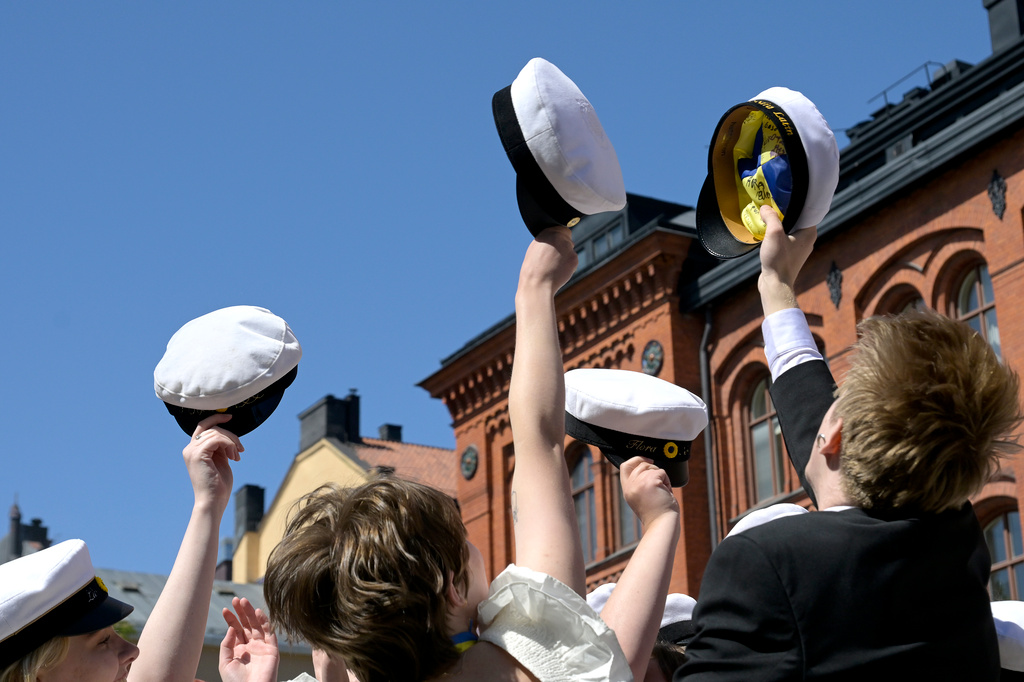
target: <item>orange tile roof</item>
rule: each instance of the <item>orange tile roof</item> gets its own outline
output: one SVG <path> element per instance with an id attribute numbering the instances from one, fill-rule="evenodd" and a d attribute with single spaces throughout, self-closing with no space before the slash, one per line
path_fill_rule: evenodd
<path id="1" fill-rule="evenodd" d="M 354 448 L 358 457 L 370 467 L 386 466 L 392 468 L 397 476 L 431 486 L 455 498 L 456 494 L 456 478 L 458 466 L 454 450 L 444 448 L 363 437 L 361 443 L 347 443 Z"/>

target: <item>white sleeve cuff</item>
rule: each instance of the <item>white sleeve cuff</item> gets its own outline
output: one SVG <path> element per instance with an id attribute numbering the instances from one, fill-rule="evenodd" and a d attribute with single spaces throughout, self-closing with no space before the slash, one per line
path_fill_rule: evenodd
<path id="1" fill-rule="evenodd" d="M 818 350 L 803 313 L 799 308 L 788 308 L 776 312 L 766 317 L 761 326 L 765 343 L 765 355 L 770 369 L 773 382 L 786 371 L 803 362 L 823 359 Z"/>

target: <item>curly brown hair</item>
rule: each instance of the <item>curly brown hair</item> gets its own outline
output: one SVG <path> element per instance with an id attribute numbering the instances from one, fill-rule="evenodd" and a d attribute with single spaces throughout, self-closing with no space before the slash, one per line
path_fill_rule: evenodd
<path id="1" fill-rule="evenodd" d="M 288 523 L 283 540 L 271 553 L 264 583 L 264 593 L 272 622 L 295 639 L 305 640 L 314 647 L 338 654 L 362 682 L 427 679 L 441 672 L 459 657 L 447 633 L 448 589 L 453 585 L 462 593 L 468 588 L 468 550 L 466 532 L 454 500 L 429 486 L 390 477 L 379 477 L 351 489 L 327 484 L 299 500 Z"/>
<path id="2" fill-rule="evenodd" d="M 1003 364 L 985 340 L 965 324 L 930 311 L 912 311 L 893 317 L 869 318 L 857 325 L 861 336 L 852 365 L 837 393 L 836 415 L 843 420 L 840 459 L 844 490 L 858 506 L 883 510 L 937 512 L 962 506 L 970 497 L 978 492 L 998 467 L 1000 458 L 1020 450 L 1013 432 L 1021 420 L 1018 374 Z"/>

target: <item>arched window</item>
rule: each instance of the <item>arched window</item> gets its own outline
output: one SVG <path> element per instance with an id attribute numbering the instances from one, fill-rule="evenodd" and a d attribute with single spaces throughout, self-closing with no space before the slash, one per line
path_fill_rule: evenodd
<path id="1" fill-rule="evenodd" d="M 925 305 L 924 300 L 919 294 L 910 298 L 903 303 L 899 311 L 900 312 L 907 312 L 917 310 L 925 310 L 927 306 Z"/>
<path id="2" fill-rule="evenodd" d="M 993 562 L 989 585 L 990 598 L 994 601 L 999 600 L 1020 600 L 1024 594 L 1024 544 L 1022 540 L 1019 511 L 1014 510 L 1003 514 L 985 527 L 985 536 Z"/>
<path id="3" fill-rule="evenodd" d="M 769 394 L 770 380 L 767 376 L 754 387 L 749 404 L 749 423 L 748 428 L 753 467 L 755 503 L 779 495 L 784 489 L 786 460 L 781 429 Z"/>
<path id="4" fill-rule="evenodd" d="M 951 316 L 957 319 L 965 321 L 987 341 L 1001 359 L 1001 346 L 996 314 L 992 284 L 986 265 L 981 264 L 969 271 L 959 287 Z"/>
<path id="5" fill-rule="evenodd" d="M 596 557 L 597 545 L 597 534 L 596 511 L 593 466 L 593 460 L 589 447 L 583 446 L 579 448 L 575 464 L 571 471 L 571 485 L 574 504 L 579 530 L 584 559 L 586 563 L 594 561 Z"/>
<path id="6" fill-rule="evenodd" d="M 927 308 L 922 296 L 914 286 L 906 283 L 899 283 L 887 291 L 881 298 L 874 314 L 878 315 L 897 314 L 913 310 L 922 310 Z"/>
<path id="7" fill-rule="evenodd" d="M 639 542 L 642 532 L 642 525 L 639 519 L 624 499 L 619 473 L 615 472 L 612 476 L 613 486 L 616 491 L 614 495 L 615 503 L 615 516 L 617 520 L 616 537 L 616 548 L 619 549 L 631 546 Z"/>

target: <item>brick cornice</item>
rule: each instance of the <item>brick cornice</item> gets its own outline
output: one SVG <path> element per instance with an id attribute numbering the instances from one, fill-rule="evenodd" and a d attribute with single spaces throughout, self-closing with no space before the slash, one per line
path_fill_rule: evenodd
<path id="1" fill-rule="evenodd" d="M 568 367 L 591 366 L 615 367 L 634 353 L 632 324 L 661 306 L 668 308 L 675 304 L 680 264 L 685 251 L 685 240 L 668 233 L 656 233 L 629 249 L 606 268 L 601 268 L 559 293 L 556 302 L 560 341 Z M 422 384 L 433 396 L 441 399 L 448 408 L 456 430 L 468 421 L 484 415 L 489 428 L 499 428 L 507 408 L 506 403 L 514 350 L 514 316 L 507 325 L 464 356 L 445 367 Z"/>

